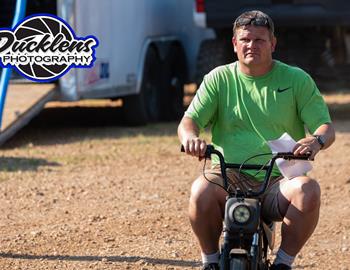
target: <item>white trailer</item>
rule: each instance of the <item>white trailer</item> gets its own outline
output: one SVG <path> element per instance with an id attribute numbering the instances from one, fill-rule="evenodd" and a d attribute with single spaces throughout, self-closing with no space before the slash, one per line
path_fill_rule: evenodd
<path id="1" fill-rule="evenodd" d="M 46 103 L 53 100 L 74 101 L 85 99 L 122 99 L 126 122 L 132 125 L 138 125 L 156 121 L 173 120 L 180 118 L 183 113 L 183 89 L 184 83 L 195 81 L 197 56 L 202 40 L 214 37 L 214 32 L 209 29 L 204 29 L 195 25 L 193 20 L 194 2 L 190 0 L 57 0 L 32 0 L 27 3 L 26 14 L 49 13 L 59 16 L 69 23 L 78 37 L 93 35 L 99 40 L 99 45 L 96 50 L 96 60 L 93 67 L 88 69 L 73 68 L 59 80 L 58 84 L 17 84 L 10 83 L 6 100 L 0 134 L 0 144 L 6 141 L 43 109 Z M 0 11 L 0 27 L 9 27 L 8 13 L 14 13 L 15 3 L 23 0 L 3 0 L 2 7 Z"/>
<path id="2" fill-rule="evenodd" d="M 87 69 L 73 69 L 60 79 L 60 96 L 62 100 L 76 101 L 82 99 L 101 98 L 122 99 L 126 119 L 129 124 L 143 124 L 154 121 L 179 119 L 183 113 L 183 87 L 186 82 L 194 81 L 197 54 L 202 40 L 213 36 L 213 32 L 197 27 L 193 20 L 193 1 L 184 0 L 57 0 L 57 7 L 58 15 L 68 22 L 78 36 L 95 35 L 99 41 L 99 45 L 96 50 L 96 61 L 93 68 Z"/>

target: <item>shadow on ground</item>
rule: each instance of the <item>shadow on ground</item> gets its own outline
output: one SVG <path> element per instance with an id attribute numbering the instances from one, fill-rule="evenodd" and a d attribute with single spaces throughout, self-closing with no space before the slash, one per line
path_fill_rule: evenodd
<path id="1" fill-rule="evenodd" d="M 331 114 L 332 119 L 339 120 L 350 120 L 350 104 L 346 103 L 344 104 L 331 104 L 327 107 L 329 107 L 330 116 Z"/>
<path id="2" fill-rule="evenodd" d="M 60 164 L 55 162 L 51 162 L 44 159 L 38 158 L 15 157 L 0 157 L 0 171 L 14 172 L 21 171 L 37 171 L 39 167 L 44 166 L 60 166 Z"/>
<path id="3" fill-rule="evenodd" d="M 156 265 L 167 265 L 187 267 L 195 267 L 201 264 L 197 261 L 189 261 L 170 259 L 163 259 L 147 257 L 137 256 L 77 256 L 55 255 L 40 255 L 20 254 L 4 253 L 0 253 L 0 258 L 14 259 L 27 260 L 38 260 L 61 261 L 69 261 L 92 262 L 102 262 L 100 261 L 127 263 L 134 263 L 142 261 L 142 262 L 151 264 Z"/>
<path id="4" fill-rule="evenodd" d="M 178 122 L 173 122 L 150 124 L 140 127 L 132 127 L 125 124 L 121 108 L 115 107 L 104 107 L 100 108 L 92 107 L 68 107 L 66 108 L 49 108 L 45 109 L 25 127 L 16 134 L 2 146 L 2 149 L 10 149 L 24 146 L 29 144 L 38 145 L 51 145 L 72 143 L 79 141 L 97 139 L 109 139 L 127 137 L 133 137 L 141 135 L 146 136 L 171 136 L 176 134 Z"/>

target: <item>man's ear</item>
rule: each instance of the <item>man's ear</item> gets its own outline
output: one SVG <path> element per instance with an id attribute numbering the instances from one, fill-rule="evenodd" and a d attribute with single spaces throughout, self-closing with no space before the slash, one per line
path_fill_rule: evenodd
<path id="1" fill-rule="evenodd" d="M 271 47 L 271 51 L 274 52 L 276 47 L 277 41 L 276 37 L 274 35 L 272 38 L 272 42 L 270 43 L 272 43 Z"/>
<path id="2" fill-rule="evenodd" d="M 232 43 L 234 50 L 235 53 L 237 53 L 236 47 L 237 41 L 234 35 L 232 38 Z"/>

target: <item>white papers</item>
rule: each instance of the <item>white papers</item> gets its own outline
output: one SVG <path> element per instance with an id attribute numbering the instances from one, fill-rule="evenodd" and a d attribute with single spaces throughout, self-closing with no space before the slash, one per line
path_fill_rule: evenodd
<path id="1" fill-rule="evenodd" d="M 277 159 L 276 164 L 283 176 L 289 179 L 299 176 L 301 176 L 312 169 L 311 162 L 306 160 L 291 160 Z M 292 137 L 288 133 L 284 133 L 279 139 L 275 140 L 268 141 L 268 144 L 272 152 L 292 152 L 293 149 L 296 143 Z"/>

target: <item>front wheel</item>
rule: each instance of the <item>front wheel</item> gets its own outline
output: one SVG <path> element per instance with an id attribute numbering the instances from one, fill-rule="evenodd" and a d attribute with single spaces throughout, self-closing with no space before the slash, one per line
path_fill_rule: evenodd
<path id="1" fill-rule="evenodd" d="M 249 269 L 246 267 L 248 266 L 247 259 L 244 257 L 234 257 L 230 259 L 230 270 L 245 270 Z"/>

